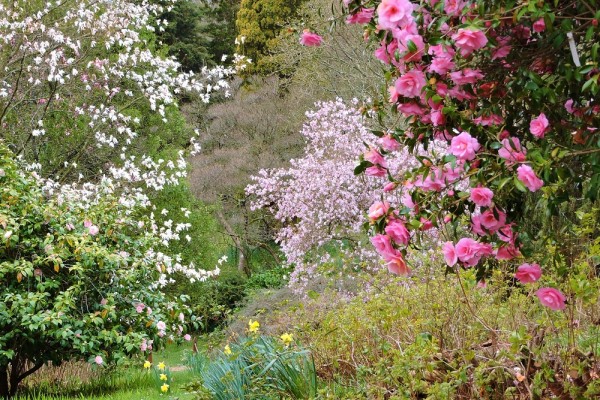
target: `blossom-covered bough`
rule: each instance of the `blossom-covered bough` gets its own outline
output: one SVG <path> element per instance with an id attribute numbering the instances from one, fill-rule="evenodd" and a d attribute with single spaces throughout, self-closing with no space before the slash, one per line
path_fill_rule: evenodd
<path id="1" fill-rule="evenodd" d="M 152 32 L 167 23 L 156 18 L 176 0 L 159 2 L 114 0 L 1 0 L 0 5 L 0 131 L 2 195 L 0 206 L 0 234 L 4 243 L 0 252 L 0 277 L 3 305 L 0 309 L 0 397 L 13 396 L 21 380 L 45 362 L 82 358 L 102 364 L 148 349 L 166 339 L 182 335 L 192 322 L 181 299 L 170 299 L 161 293 L 161 287 L 172 281 L 171 274 L 178 272 L 193 280 L 204 280 L 220 271 L 199 269 L 193 265 L 184 265 L 180 257 L 169 252 L 169 244 L 190 227 L 190 223 L 161 219 L 149 200 L 151 192 L 176 184 L 187 175 L 184 149 L 154 158 L 140 152 L 151 133 L 167 129 L 181 93 L 193 93 L 206 103 L 215 94 L 228 96 L 228 80 L 245 61 L 235 55 L 232 67 L 205 68 L 197 73 L 182 73 L 175 59 L 163 57 Z M 200 149 L 194 137 L 173 139 L 186 143 L 192 152 Z"/>
<path id="2" fill-rule="evenodd" d="M 593 1 L 559 1 L 555 2 L 452 0 L 385 0 L 381 1 L 343 0 L 350 14 L 349 21 L 365 23 L 365 34 L 377 43 L 375 56 L 388 67 L 389 104 L 375 104 L 382 117 L 388 112 L 398 114 L 404 122 L 383 132 L 410 149 L 442 142 L 450 146 L 441 161 L 420 156 L 420 164 L 404 175 L 382 174 L 382 186 L 392 185 L 405 201 L 388 204 L 373 222 L 372 230 L 379 242 L 378 251 L 387 260 L 401 260 L 412 242 L 394 238 L 388 231 L 389 225 L 399 219 L 411 232 L 411 239 L 429 223 L 447 233 L 449 240 L 443 250 L 448 267 L 477 267 L 479 279 L 502 260 L 517 265 L 531 256 L 529 240 L 552 236 L 552 232 L 539 232 L 539 227 L 531 227 L 523 214 L 524 197 L 534 192 L 539 206 L 548 217 L 558 214 L 562 203 L 576 199 L 597 200 L 600 190 L 600 159 L 598 85 L 599 17 L 597 3 Z M 555 288 L 541 288 L 537 293 L 543 304 L 555 309 L 564 308 L 565 296 Z M 373 168 L 373 160 L 364 159 L 359 170 Z M 395 151 L 381 150 L 385 160 Z M 466 180 L 468 187 L 461 189 L 455 185 Z"/>

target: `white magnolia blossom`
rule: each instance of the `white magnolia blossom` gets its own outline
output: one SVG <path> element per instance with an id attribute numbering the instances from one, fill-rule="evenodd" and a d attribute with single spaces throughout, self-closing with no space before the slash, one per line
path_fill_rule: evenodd
<path id="1" fill-rule="evenodd" d="M 143 101 L 166 122 L 168 107 L 176 106 L 178 96 L 184 92 L 193 93 L 207 103 L 214 94 L 229 95 L 229 78 L 245 66 L 246 58 L 235 55 L 233 67 L 204 68 L 196 73 L 182 72 L 176 59 L 156 55 L 145 41 L 143 33 L 164 27 L 166 22 L 155 17 L 171 9 L 175 0 L 166 0 L 157 5 L 144 0 L 69 0 L 38 2 L 15 0 L 0 3 L 0 132 L 20 157 L 27 153 L 35 156 L 24 158 L 28 170 L 41 172 L 41 165 L 36 159 L 37 149 L 56 134 L 51 117 L 61 115 L 78 125 L 78 131 L 85 132 L 81 145 L 74 149 L 77 155 L 67 155 L 56 163 L 65 169 L 42 181 L 47 195 L 76 201 L 89 206 L 108 193 L 120 195 L 119 203 L 131 212 L 142 207 L 151 209 L 147 191 L 161 190 L 167 185 L 175 185 L 188 174 L 184 151 L 179 152 L 174 159 L 156 160 L 147 155 L 135 156 L 132 146 L 139 133 L 140 117 L 129 115 L 127 106 Z M 167 274 L 179 272 L 194 280 L 203 280 L 219 272 L 201 270 L 192 265 L 184 266 L 178 256 L 170 258 L 157 249 L 146 256 Z M 190 229 L 190 223 L 167 221 L 160 224 L 153 219 L 151 224 L 138 226 L 150 235 L 157 235 L 165 248 L 173 241 L 183 239 L 182 234 Z M 84 170 L 78 154 L 94 155 L 96 150 L 115 155 L 95 174 Z M 190 138 L 192 153 L 200 151 L 197 138 Z M 66 127 L 61 134 L 69 138 L 73 132 Z M 166 284 L 172 279 L 164 276 L 158 284 Z"/>

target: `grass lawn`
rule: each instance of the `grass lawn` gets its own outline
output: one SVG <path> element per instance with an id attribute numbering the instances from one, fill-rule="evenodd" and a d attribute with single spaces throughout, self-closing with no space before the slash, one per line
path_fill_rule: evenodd
<path id="1" fill-rule="evenodd" d="M 194 374 L 185 365 L 185 354 L 191 352 L 191 345 L 169 345 L 164 349 L 153 353 L 153 368 L 147 370 L 143 368 L 143 359 L 132 360 L 129 365 L 119 367 L 111 373 L 103 373 L 102 369 L 81 363 L 71 364 L 64 364 L 60 367 L 42 369 L 27 382 L 22 394 L 17 399 L 45 400 L 50 399 L 56 400 L 69 399 L 116 400 L 161 400 L 178 399 L 183 400 L 195 398 L 194 394 L 186 391 L 183 387 L 195 380 Z M 169 393 L 162 393 L 159 387 L 163 384 L 154 369 L 160 362 L 164 362 L 171 377 Z"/>

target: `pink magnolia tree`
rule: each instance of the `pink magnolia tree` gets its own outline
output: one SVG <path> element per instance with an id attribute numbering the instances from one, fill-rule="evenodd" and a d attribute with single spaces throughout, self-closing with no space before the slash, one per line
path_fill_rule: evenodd
<path id="1" fill-rule="evenodd" d="M 516 266 L 526 261 L 532 262 L 531 240 L 552 237 L 553 231 L 541 232 L 527 220 L 523 207 L 534 199 L 548 217 L 558 214 L 561 204 L 575 197 L 597 201 L 600 190 L 600 159 L 598 85 L 598 21 L 600 14 L 586 1 L 533 2 L 491 1 L 385 0 L 381 1 L 345 0 L 350 21 L 365 24 L 365 35 L 377 43 L 375 55 L 388 69 L 389 96 L 385 104 L 375 104 L 382 121 L 388 112 L 399 116 L 403 121 L 375 134 L 388 136 L 411 150 L 441 142 L 448 145 L 445 155 L 437 160 L 418 156 L 419 164 L 399 174 L 385 167 L 385 160 L 396 155 L 394 149 L 380 149 L 383 160 L 364 159 L 357 172 L 378 166 L 382 169 L 381 187 L 392 188 L 403 201 L 374 206 L 379 210 L 371 225 L 378 252 L 387 260 L 401 260 L 424 228 L 435 226 L 449 238 L 442 248 L 448 267 L 478 268 L 478 277 L 483 278 L 487 270 L 505 261 Z M 565 296 L 555 288 L 543 288 L 536 292 L 542 303 L 554 309 L 564 309 Z M 541 276 L 541 268 L 523 264 L 515 274 L 523 282 L 533 282 Z M 399 219 L 411 235 L 396 237 L 389 230 Z"/>
<path id="2" fill-rule="evenodd" d="M 291 284 L 299 288 L 305 287 L 308 282 L 318 274 L 318 266 L 335 261 L 334 253 L 344 259 L 344 264 L 372 271 L 380 268 L 377 256 L 361 234 L 365 226 L 378 220 L 389 211 L 389 204 L 401 202 L 394 183 L 382 188 L 380 179 L 389 173 L 398 175 L 419 164 L 418 160 L 406 151 L 400 151 L 400 144 L 391 136 L 374 137 L 367 126 L 367 121 L 361 113 L 356 100 L 350 106 L 339 99 L 333 101 L 316 103 L 316 109 L 306 113 L 307 120 L 301 131 L 306 141 L 303 157 L 291 160 L 289 168 L 261 170 L 245 191 L 254 198 L 252 205 L 253 209 L 266 208 L 271 212 L 280 225 L 275 237 L 286 257 L 287 263 L 295 267 L 291 277 Z M 391 247 L 390 237 L 407 244 L 412 239 L 402 220 L 396 219 L 386 229 L 388 236 L 378 235 L 372 239 L 377 248 Z M 390 271 L 397 274 L 408 274 L 410 270 L 402 258 L 388 258 L 385 264 Z M 366 176 L 357 179 L 354 174 L 356 160 L 359 156 L 370 165 L 363 164 Z M 395 150 L 394 156 L 384 160 L 382 152 Z M 435 158 L 435 152 L 431 150 L 419 152 Z M 430 232 L 428 239 L 435 241 L 436 235 Z M 367 217 L 364 212 L 372 204 Z M 365 152 L 365 143 L 370 146 Z M 421 262 L 414 258 L 415 263 Z"/>

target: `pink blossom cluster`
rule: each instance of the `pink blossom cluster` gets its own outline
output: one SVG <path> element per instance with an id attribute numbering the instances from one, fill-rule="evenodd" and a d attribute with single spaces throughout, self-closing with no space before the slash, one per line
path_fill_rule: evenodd
<path id="1" fill-rule="evenodd" d="M 330 254 L 320 255 L 324 245 L 337 242 L 343 258 L 346 262 L 368 269 L 378 269 L 377 255 L 365 245 L 361 235 L 363 225 L 387 213 L 386 204 L 400 202 L 401 191 L 381 188 L 381 178 L 389 173 L 396 175 L 419 165 L 419 161 L 406 150 L 400 150 L 400 144 L 388 134 L 376 140 L 367 128 L 365 117 L 361 115 L 356 100 L 349 106 L 339 98 L 335 101 L 316 103 L 316 110 L 307 112 L 307 119 L 301 133 L 307 140 L 302 158 L 290 160 L 290 168 L 261 170 L 257 176 L 252 177 L 253 183 L 246 188 L 246 192 L 254 197 L 252 209 L 267 208 L 282 225 L 275 236 L 290 265 L 296 266 L 291 278 L 291 284 L 303 288 L 318 272 L 318 265 L 333 262 Z M 409 234 L 400 218 L 387 228 L 391 238 L 408 244 Z M 406 274 L 409 270 L 400 254 L 395 252 L 386 262 L 388 269 L 397 274 Z M 357 180 L 354 171 L 358 155 L 372 164 L 366 170 L 366 176 Z M 427 151 L 421 149 L 420 153 L 435 158 L 435 151 L 442 152 L 445 146 L 441 145 Z M 386 201 L 377 201 L 371 208 L 367 219 L 362 211 L 382 196 Z M 395 151 L 393 157 L 383 158 L 384 149 Z M 344 240 L 350 243 L 357 241 L 354 246 L 343 245 Z M 437 236 L 432 233 L 429 238 L 435 243 Z M 370 144 L 365 151 L 364 143 Z"/>

